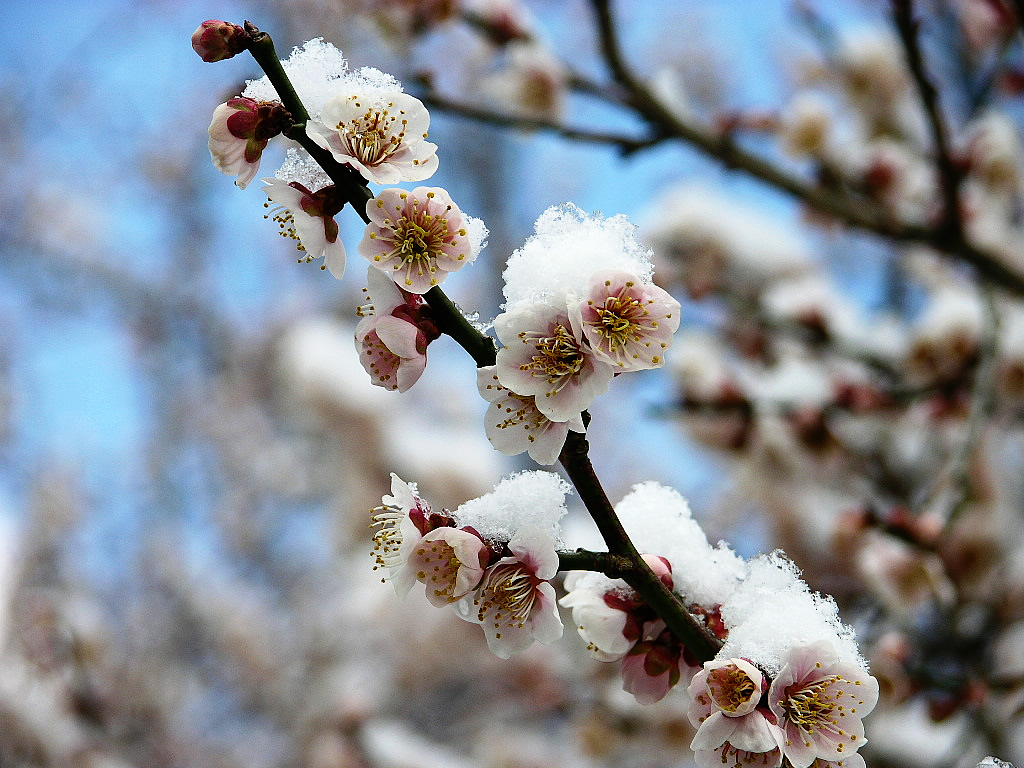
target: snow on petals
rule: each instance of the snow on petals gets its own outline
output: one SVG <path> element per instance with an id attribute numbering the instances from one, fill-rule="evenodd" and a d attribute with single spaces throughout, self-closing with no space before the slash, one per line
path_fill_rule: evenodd
<path id="1" fill-rule="evenodd" d="M 355 329 L 355 341 L 361 364 L 370 376 L 372 384 L 404 393 L 419 379 L 426 367 L 426 350 L 429 343 L 441 335 L 432 317 L 430 308 L 420 296 L 405 292 L 381 272 L 370 266 L 367 278 L 367 302 L 357 310 L 362 319 Z"/>
<path id="2" fill-rule="evenodd" d="M 565 422 L 554 422 L 544 415 L 536 406 L 534 397 L 518 395 L 499 383 L 495 365 L 477 368 L 477 383 L 480 394 L 490 405 L 485 414 L 485 433 L 494 448 L 505 455 L 516 455 L 526 451 L 534 461 L 542 465 L 552 465 L 557 461 L 569 430 L 583 433 L 585 429 L 580 413 Z"/>
<path id="3" fill-rule="evenodd" d="M 558 559 L 553 538 L 534 524 L 528 524 L 520 529 L 507 544 L 511 554 L 488 568 L 478 589 L 456 606 L 457 613 L 464 619 L 480 624 L 490 650 L 499 657 L 506 659 L 530 646 L 535 640 L 547 644 L 561 638 L 563 628 L 558 613 L 554 590 L 549 581 L 557 573 Z"/>
<path id="4" fill-rule="evenodd" d="M 595 352 L 622 371 L 648 369 L 664 364 L 664 355 L 680 322 L 680 303 L 658 286 L 642 283 L 639 278 L 624 270 L 601 270 L 591 277 L 587 295 L 581 306 L 583 332 Z"/>
<path id="5" fill-rule="evenodd" d="M 862 718 L 871 712 L 878 699 L 878 682 L 858 665 L 840 661 L 833 644 L 824 640 L 792 649 L 772 684 L 769 694 L 769 705 L 786 737 L 786 755 L 795 768 L 808 768 L 816 759 L 834 763 L 850 756 L 865 742 Z"/>
<path id="6" fill-rule="evenodd" d="M 584 341 L 581 331 L 579 302 L 570 297 L 550 304 L 529 304 L 501 314 L 494 320 L 494 327 L 504 347 L 498 351 L 496 372 L 501 384 L 517 394 L 535 397 L 536 406 L 542 414 L 553 421 L 566 422 L 576 417 L 591 404 L 596 397 L 605 392 L 614 373 L 612 365 L 597 357 Z"/>
<path id="7" fill-rule="evenodd" d="M 378 269 L 387 274 L 404 289 L 413 293 L 422 294 L 443 281 L 447 275 L 473 260 L 474 254 L 468 237 L 463 214 L 443 188 L 417 187 L 410 192 L 393 188 L 384 190 L 374 199 L 367 202 L 367 214 L 370 219 L 364 238 L 359 246 L 359 253 Z"/>
<path id="8" fill-rule="evenodd" d="M 419 181 L 430 177 L 438 167 L 437 146 L 426 141 L 429 117 L 426 109 L 418 99 L 398 91 L 340 93 L 324 104 L 319 122 L 311 121 L 307 126 L 307 135 L 320 146 L 331 152 L 335 160 L 354 169 L 370 182 L 380 184 L 393 184 L 405 181 Z"/>
<path id="9" fill-rule="evenodd" d="M 265 216 L 278 223 L 280 236 L 296 241 L 296 249 L 305 254 L 299 261 L 308 263 L 316 259 L 325 258 L 321 268 L 329 270 L 334 277 L 340 279 L 344 273 L 346 261 L 345 247 L 339 237 L 339 228 L 333 217 L 340 211 L 344 204 L 339 191 L 332 185 L 315 192 L 296 182 L 288 183 L 276 178 L 266 178 L 264 190 L 270 201 L 276 205 L 265 204 L 269 210 Z"/>

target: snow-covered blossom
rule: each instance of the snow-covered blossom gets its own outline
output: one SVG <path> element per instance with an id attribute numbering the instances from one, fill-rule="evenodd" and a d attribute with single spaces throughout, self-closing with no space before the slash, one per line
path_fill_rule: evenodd
<path id="1" fill-rule="evenodd" d="M 409 566 L 409 557 L 424 536 L 416 522 L 428 519 L 431 514 L 430 504 L 418 496 L 416 488 L 392 473 L 391 495 L 382 496 L 382 504 L 372 510 L 372 526 L 377 528 L 373 535 L 373 556 L 376 563 L 373 570 L 384 569 L 388 572 L 381 580 L 390 580 L 399 597 L 405 597 L 416 580 L 415 573 Z"/>
<path id="2" fill-rule="evenodd" d="M 583 340 L 579 302 L 570 297 L 552 305 L 544 304 L 526 305 L 499 315 L 494 322 L 495 330 L 504 347 L 498 351 L 496 373 L 501 384 L 517 394 L 535 397 L 536 407 L 552 421 L 565 422 L 575 418 L 592 403 L 597 396 L 605 392 L 614 373 L 613 366 L 597 356 Z"/>
<path id="3" fill-rule="evenodd" d="M 643 284 L 635 275 L 619 270 L 601 270 L 591 277 L 588 291 L 581 305 L 583 332 L 595 352 L 622 371 L 638 370 L 658 367 L 664 363 L 664 355 L 680 322 L 680 304 L 659 286 Z"/>
<path id="4" fill-rule="evenodd" d="M 339 279 L 343 276 L 346 262 L 346 253 L 344 245 L 340 239 L 338 226 L 333 217 L 340 211 L 344 203 L 338 191 L 333 185 L 314 192 L 296 182 L 289 183 L 273 178 L 263 179 L 265 192 L 274 206 L 267 205 L 269 211 L 265 218 L 271 218 L 279 224 L 279 235 L 296 241 L 296 248 L 306 255 L 298 260 L 308 263 L 316 259 L 325 258 L 321 268 L 329 270 L 333 276 Z"/>
<path id="5" fill-rule="evenodd" d="M 440 332 L 432 318 L 430 308 L 419 295 L 405 292 L 380 271 L 370 267 L 367 274 L 366 303 L 357 310 L 362 318 L 355 330 L 355 341 L 361 363 L 371 378 L 371 384 L 404 393 L 419 379 L 426 367 L 426 350 L 429 343 L 440 336 Z"/>
<path id="6" fill-rule="evenodd" d="M 206 62 L 215 62 L 230 58 L 247 49 L 251 39 L 250 35 L 239 25 L 219 20 L 205 20 L 194 32 L 191 39 L 193 50 Z"/>
<path id="7" fill-rule="evenodd" d="M 488 568 L 478 589 L 456 605 L 457 612 L 462 618 L 479 624 L 483 630 L 490 650 L 502 659 L 531 646 L 534 640 L 547 644 L 561 637 L 563 628 L 558 613 L 554 590 L 549 581 L 558 571 L 558 558 L 552 537 L 535 525 L 528 525 L 519 530 L 507 544 L 511 554 Z"/>
<path id="8" fill-rule="evenodd" d="M 321 147 L 330 151 L 335 160 L 356 170 L 368 181 L 380 184 L 392 184 L 404 181 L 420 181 L 431 176 L 437 167 L 436 145 L 426 141 L 429 117 L 426 109 L 418 99 L 398 91 L 369 93 L 361 92 L 339 94 L 324 104 L 319 122 L 314 121 L 307 125 L 307 135 Z"/>
<path id="9" fill-rule="evenodd" d="M 426 598 L 435 606 L 444 606 L 464 597 L 478 586 L 490 556 L 490 550 L 476 532 L 445 526 L 433 529 L 420 539 L 417 546 L 410 553 L 408 566 L 418 580 L 426 585 Z"/>
<path id="10" fill-rule="evenodd" d="M 281 133 L 291 120 L 289 113 L 277 102 L 258 102 L 250 98 L 236 97 L 216 107 L 209 128 L 209 149 L 214 166 L 220 172 L 237 177 L 236 184 L 244 190 L 257 173 L 263 151 L 271 138 Z"/>
<path id="11" fill-rule="evenodd" d="M 526 451 L 533 460 L 542 465 L 551 465 L 557 461 L 569 430 L 583 433 L 585 429 L 580 413 L 566 422 L 553 422 L 537 408 L 534 397 L 518 395 L 499 383 L 495 365 L 477 368 L 477 383 L 480 394 L 490 404 L 485 414 L 485 433 L 494 448 L 505 455 L 517 455 Z"/>
<path id="12" fill-rule="evenodd" d="M 688 689 L 691 700 L 688 716 L 691 722 L 698 729 L 691 743 L 697 763 L 702 767 L 714 765 L 719 761 L 735 765 L 765 765 L 771 768 L 782 763 L 783 732 L 775 723 L 775 714 L 757 706 L 767 685 L 764 675 L 747 660 L 740 658 L 727 658 L 706 662 L 703 669 L 695 675 Z"/>
<path id="13" fill-rule="evenodd" d="M 795 768 L 808 768 L 816 759 L 838 761 L 856 752 L 865 741 L 862 718 L 872 711 L 878 699 L 878 682 L 858 665 L 840 661 L 834 647 L 828 641 L 820 641 L 810 645 L 793 648 L 769 690 L 769 705 L 786 737 L 785 754 Z"/>
<path id="14" fill-rule="evenodd" d="M 384 190 L 374 199 L 367 202 L 367 214 L 370 220 L 358 252 L 375 267 L 388 275 L 406 291 L 422 294 L 445 280 L 448 273 L 456 271 L 476 257 L 465 226 L 463 214 L 443 188 L 418 187 L 410 192 L 393 188 Z"/>
<path id="15" fill-rule="evenodd" d="M 501 479 L 491 492 L 465 502 L 452 513 L 459 526 L 471 527 L 499 551 L 522 530 L 529 527 L 540 528 L 554 541 L 560 536 L 560 521 L 567 513 L 565 498 L 572 487 L 556 473 L 538 470 L 532 470 L 513 473 Z"/>

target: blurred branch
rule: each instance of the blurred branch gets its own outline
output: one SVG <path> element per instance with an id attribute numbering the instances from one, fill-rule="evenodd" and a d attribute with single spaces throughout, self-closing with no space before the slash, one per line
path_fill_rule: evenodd
<path id="1" fill-rule="evenodd" d="M 505 128 L 529 131 L 539 130 L 554 133 L 566 139 L 599 144 L 607 144 L 619 147 L 625 153 L 632 153 L 657 144 L 662 139 L 656 138 L 641 139 L 619 134 L 608 133 L 564 126 L 550 120 L 506 114 L 458 102 L 430 92 L 420 97 L 424 104 L 429 107 L 439 109 L 449 114 L 483 123 Z"/>
<path id="2" fill-rule="evenodd" d="M 925 70 L 925 66 L 919 42 L 920 22 L 913 17 L 913 0 L 892 0 L 894 19 L 910 70 L 918 91 L 921 103 L 927 118 L 934 146 L 935 161 L 941 181 L 944 204 L 943 216 L 939 229 L 945 229 L 955 245 L 965 241 L 959 202 L 959 191 L 961 175 L 956 167 L 951 150 L 947 128 L 941 112 L 937 89 Z"/>
<path id="3" fill-rule="evenodd" d="M 680 139 L 731 168 L 740 170 L 798 199 L 817 211 L 852 226 L 901 242 L 924 244 L 972 266 L 979 276 L 1004 289 L 1024 296 L 1024 275 L 1005 266 L 996 255 L 971 243 L 964 238 L 951 238 L 947 229 L 921 226 L 898 221 L 872 202 L 819 186 L 787 172 L 769 161 L 738 146 L 731 134 L 716 131 L 674 113 L 658 100 L 633 74 L 623 59 L 610 8 L 610 0 L 590 0 L 597 20 L 602 53 L 615 81 L 624 91 L 626 104 L 648 121 L 659 135 Z"/>
<path id="4" fill-rule="evenodd" d="M 970 474 L 972 458 L 979 445 L 982 429 L 990 420 L 996 406 L 995 395 L 1000 321 L 998 309 L 990 290 L 982 290 L 982 299 L 985 322 L 979 344 L 979 356 L 970 397 L 970 408 L 964 436 L 945 473 L 945 480 L 940 483 L 952 490 L 952 496 L 941 516 L 944 526 L 943 533 L 948 533 L 952 525 L 974 495 Z M 933 489 L 930 495 L 934 500 L 938 489 Z"/>

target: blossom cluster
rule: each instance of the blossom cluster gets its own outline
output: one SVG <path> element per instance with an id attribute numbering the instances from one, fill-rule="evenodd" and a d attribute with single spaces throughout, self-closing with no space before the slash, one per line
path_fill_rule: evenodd
<path id="1" fill-rule="evenodd" d="M 404 597 L 416 582 L 424 582 L 426 598 L 435 606 L 451 605 L 459 617 L 482 627 L 490 650 L 504 659 L 538 641 L 549 644 L 561 637 L 563 629 L 550 582 L 559 569 L 552 524 L 565 512 L 563 498 L 569 487 L 552 473 L 531 472 L 507 478 L 495 491 L 450 513 L 432 511 L 431 505 L 418 495 L 416 488 L 392 474 L 392 491 L 373 512 L 375 560 L 400 597 Z M 528 516 L 510 506 L 526 498 L 533 500 Z M 490 522 L 482 531 L 471 523 Z"/>
<path id="2" fill-rule="evenodd" d="M 723 764 L 780 767 L 785 759 L 795 768 L 817 765 L 864 766 L 857 750 L 866 742 L 862 720 L 876 705 L 879 687 L 860 657 L 850 628 L 839 622 L 833 600 L 810 592 L 790 562 L 778 553 L 744 562 L 723 544 L 711 548 L 680 495 L 655 483 L 639 484 L 615 509 L 639 544 L 667 554 L 642 556 L 657 577 L 684 600 L 691 615 L 724 644 L 715 658 L 702 664 L 627 582 L 593 571 L 571 571 L 564 580 L 565 595 L 557 603 L 572 611 L 572 621 L 592 657 L 602 662 L 620 662 L 623 688 L 643 704 L 658 702 L 676 688 L 686 691 L 689 718 L 696 731 L 691 745 L 701 768 Z M 452 605 L 459 617 L 480 625 L 491 651 L 504 659 L 538 641 L 550 644 L 563 633 L 551 582 L 558 569 L 557 533 L 567 487 L 551 473 L 536 471 L 512 475 L 491 492 L 450 512 L 435 513 L 411 485 L 392 475 L 392 492 L 374 512 L 374 557 L 401 597 L 418 581 L 423 583 L 427 599 L 435 606 Z"/>

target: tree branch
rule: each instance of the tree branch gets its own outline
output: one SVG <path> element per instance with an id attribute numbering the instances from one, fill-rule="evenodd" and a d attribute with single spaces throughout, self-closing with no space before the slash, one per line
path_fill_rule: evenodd
<path id="1" fill-rule="evenodd" d="M 959 201 L 959 191 L 961 176 L 952 157 L 947 128 L 941 112 L 938 93 L 925 68 L 919 41 L 920 22 L 913 18 L 913 0 L 892 0 L 894 19 L 912 76 L 917 88 L 922 106 L 927 117 L 934 147 L 935 161 L 941 181 L 944 205 L 943 217 L 939 229 L 945 231 L 953 240 L 952 245 L 957 246 L 965 240 Z"/>
<path id="2" fill-rule="evenodd" d="M 715 131 L 675 114 L 662 104 L 630 71 L 622 56 L 611 13 L 610 0 L 590 0 L 597 19 L 601 50 L 615 81 L 623 89 L 625 102 L 652 125 L 656 134 L 680 139 L 731 168 L 740 170 L 792 196 L 815 210 L 853 227 L 871 232 L 896 241 L 925 244 L 974 268 L 978 276 L 1003 289 L 1024 296 L 1024 275 L 1005 266 L 997 255 L 971 243 L 964 238 L 950 238 L 946 230 L 900 222 L 870 201 L 822 187 L 791 174 L 761 157 L 739 147 L 731 135 Z"/>

